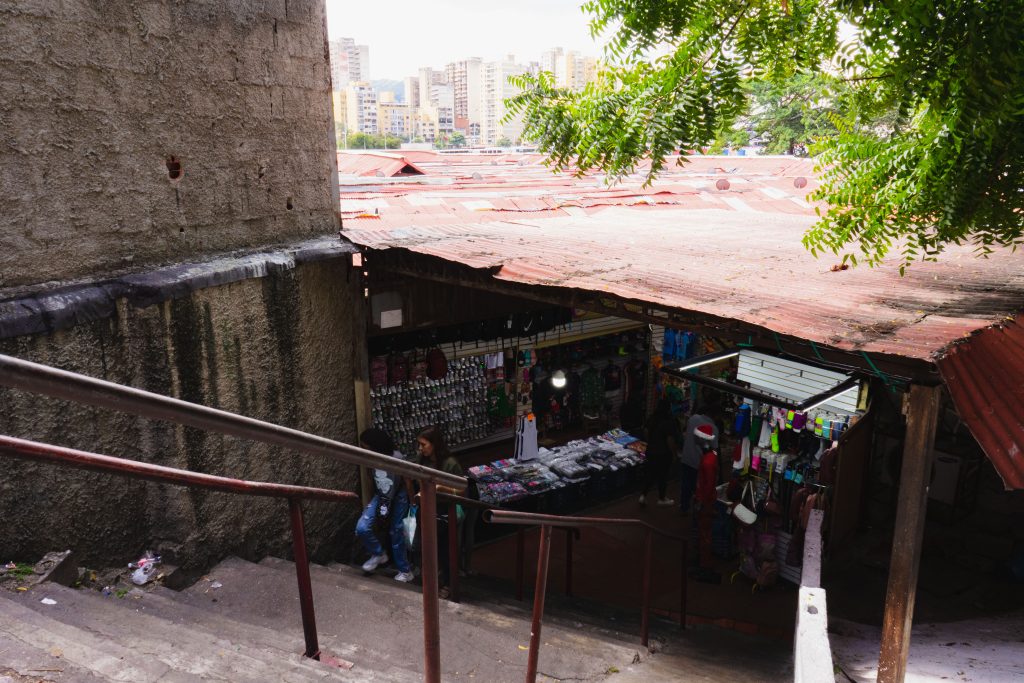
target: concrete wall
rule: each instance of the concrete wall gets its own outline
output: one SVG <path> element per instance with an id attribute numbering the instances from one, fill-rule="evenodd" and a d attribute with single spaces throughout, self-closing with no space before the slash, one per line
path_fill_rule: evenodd
<path id="1" fill-rule="evenodd" d="M 353 376 L 354 339 L 362 343 L 361 291 L 346 256 L 272 271 L 269 275 L 196 291 L 183 297 L 139 309 L 119 298 L 115 315 L 48 334 L 0 340 L 0 352 L 221 408 L 349 442 L 355 439 Z M 149 546 L 164 552 L 182 564 L 198 567 L 232 553 L 255 559 L 269 552 L 286 553 L 289 547 L 287 505 L 284 501 L 191 490 L 6 459 L 0 462 L 0 546 L 6 559 L 35 559 L 48 550 L 74 548 L 89 566 L 110 566 L 125 562 Z M 354 490 L 358 476 L 355 468 L 270 447 L 0 388 L 0 433 L 181 468 L 236 477 Z M 313 554 L 327 558 L 350 540 L 357 507 L 308 502 L 307 531 Z"/>
<path id="2" fill-rule="evenodd" d="M 0 3 L 0 232 L 0 289 L 145 267 L 239 247 L 259 246 L 336 231 L 334 153 L 324 0 L 21 0 Z M 170 163 L 180 163 L 180 178 L 171 178 Z"/>

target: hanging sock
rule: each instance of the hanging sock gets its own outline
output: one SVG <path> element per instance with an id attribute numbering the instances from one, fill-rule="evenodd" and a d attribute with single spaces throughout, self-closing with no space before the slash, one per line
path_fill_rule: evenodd
<path id="1" fill-rule="evenodd" d="M 779 433 L 777 429 L 773 430 L 770 438 L 770 442 L 771 450 L 776 453 L 780 452 L 779 441 Z"/>
<path id="2" fill-rule="evenodd" d="M 772 429 L 772 424 L 770 419 L 762 420 L 758 443 L 758 447 L 764 449 L 771 447 Z"/>

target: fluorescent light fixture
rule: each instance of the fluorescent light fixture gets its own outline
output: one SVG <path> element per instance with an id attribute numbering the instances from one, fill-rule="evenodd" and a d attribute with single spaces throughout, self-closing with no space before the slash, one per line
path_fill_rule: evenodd
<path id="1" fill-rule="evenodd" d="M 552 373 L 551 380 L 552 385 L 557 389 L 560 389 L 565 387 L 567 383 L 567 378 L 565 372 L 562 370 L 557 370 Z"/>
<path id="2" fill-rule="evenodd" d="M 694 368 L 713 363 L 740 355 L 740 349 L 718 352 L 698 357 L 690 361 L 684 362 L 678 365 L 672 364 L 670 369 L 681 371 L 689 370 Z"/>

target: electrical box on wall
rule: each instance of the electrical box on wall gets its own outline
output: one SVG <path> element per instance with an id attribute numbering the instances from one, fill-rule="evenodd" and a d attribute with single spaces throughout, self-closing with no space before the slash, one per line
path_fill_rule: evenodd
<path id="1" fill-rule="evenodd" d="M 370 304 L 372 324 L 379 329 L 386 329 L 399 327 L 403 326 L 403 302 L 400 293 L 392 291 L 373 294 L 370 298 Z"/>

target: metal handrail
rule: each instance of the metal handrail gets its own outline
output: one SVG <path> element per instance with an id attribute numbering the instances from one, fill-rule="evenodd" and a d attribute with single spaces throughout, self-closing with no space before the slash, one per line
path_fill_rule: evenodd
<path id="1" fill-rule="evenodd" d="M 380 454 L 348 444 L 229 412 L 0 354 L 0 385 L 48 396 L 133 414 L 147 418 L 165 420 L 199 429 L 262 442 L 310 454 L 333 457 L 348 463 L 392 472 L 421 482 L 422 510 L 425 519 L 432 519 L 436 512 L 436 488 L 439 484 L 462 492 L 468 485 L 466 478 Z M 424 620 L 424 678 L 427 683 L 441 683 L 438 589 L 436 580 L 424 580 L 422 589 Z M 423 559 L 422 576 L 432 577 L 437 575 L 436 528 L 428 523 L 422 530 Z M 296 498 L 288 498 L 292 509 L 293 536 L 298 531 L 304 535 L 300 508 Z M 295 564 L 308 575 L 308 561 L 303 544 L 301 557 L 296 551 Z M 312 594 L 309 590 L 310 614 L 312 616 Z"/>
<path id="2" fill-rule="evenodd" d="M 311 454 L 331 456 L 352 464 L 380 469 L 414 479 L 463 490 L 468 483 L 466 478 L 421 465 L 383 455 L 355 446 L 264 421 L 91 377 L 0 354 L 0 385 L 133 414 L 148 418 L 166 420 L 204 430 L 262 442 Z"/>
<path id="3" fill-rule="evenodd" d="M 508 524 L 545 525 L 576 528 L 602 526 L 634 526 L 643 527 L 653 532 L 671 539 L 683 541 L 687 540 L 685 536 L 667 531 L 642 520 L 630 518 L 578 517 L 532 513 L 508 510 L 493 509 L 490 514 L 484 513 L 485 520 L 491 523 Z"/>
<path id="4" fill-rule="evenodd" d="M 284 498 L 288 500 L 291 520 L 294 557 L 300 598 L 300 608 L 304 633 L 306 657 L 321 660 L 322 655 L 318 642 L 301 503 L 302 498 L 338 502 L 359 502 L 359 496 L 352 492 L 235 479 L 146 463 L 0 435 L 0 455 L 98 471 L 109 474 L 190 487 L 205 488 L 229 493 Z"/>
<path id="5" fill-rule="evenodd" d="M 192 487 L 200 487 L 229 493 L 286 498 L 294 498 L 343 502 L 360 502 L 360 497 L 353 492 L 236 479 L 212 475 L 50 445 L 18 438 L 0 435 L 0 453 L 13 457 L 54 463 L 128 477 Z"/>
<path id="6" fill-rule="evenodd" d="M 576 529 L 586 527 L 615 526 L 629 526 L 643 528 L 645 533 L 644 570 L 642 591 L 641 642 L 646 648 L 649 643 L 649 621 L 653 548 L 653 537 L 655 533 L 680 541 L 682 549 L 680 623 L 685 629 L 687 594 L 687 580 L 686 573 L 688 549 L 688 541 L 686 537 L 666 531 L 641 520 L 624 518 L 574 517 L 492 509 L 483 513 L 484 520 L 491 523 L 536 526 L 540 527 L 540 538 L 529 650 L 526 677 L 527 683 L 534 683 L 536 679 L 541 635 L 541 627 L 547 583 L 548 563 L 550 552 L 551 530 L 555 528 Z M 520 534 L 519 546 L 521 555 L 522 538 Z M 571 543 L 569 549 L 571 564 Z"/>

